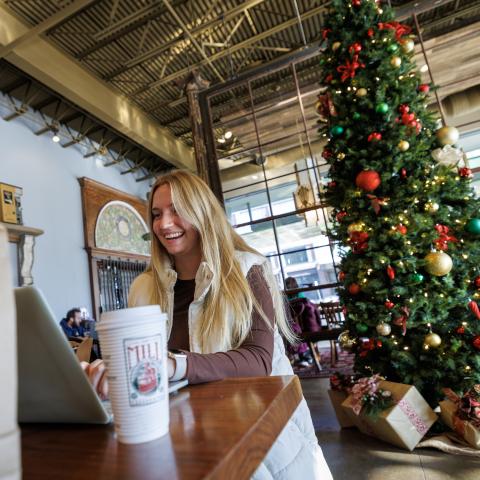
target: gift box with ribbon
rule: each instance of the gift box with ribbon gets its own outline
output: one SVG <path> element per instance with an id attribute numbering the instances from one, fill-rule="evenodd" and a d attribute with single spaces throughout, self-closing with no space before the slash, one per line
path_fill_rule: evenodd
<path id="1" fill-rule="evenodd" d="M 476 449 L 480 449 L 480 385 L 476 385 L 461 397 L 456 394 L 450 389 L 443 389 L 447 399 L 440 402 L 441 414 L 441 418 L 448 427 L 455 431 L 472 447 Z"/>
<path id="2" fill-rule="evenodd" d="M 381 380 L 377 375 L 367 379 L 360 379 L 352 389 L 351 393 L 342 404 L 342 408 L 353 423 L 364 433 L 382 440 L 399 447 L 412 451 L 437 419 L 436 415 L 418 391 L 414 386 Z M 390 398 L 391 401 L 388 408 L 372 410 L 371 405 L 366 404 L 365 400 L 376 396 Z"/>

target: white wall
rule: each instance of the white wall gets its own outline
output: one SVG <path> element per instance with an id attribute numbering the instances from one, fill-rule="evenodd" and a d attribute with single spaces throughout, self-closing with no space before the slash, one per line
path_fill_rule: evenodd
<path id="1" fill-rule="evenodd" d="M 25 225 L 44 230 L 44 234 L 36 239 L 33 273 L 34 282 L 44 293 L 59 321 L 71 307 L 84 306 L 92 313 L 87 253 L 84 249 L 84 237 L 80 186 L 77 179 L 85 176 L 125 192 L 144 198 L 149 186 L 147 181 L 137 183 L 131 174 L 120 175 L 120 169 L 115 166 L 105 168 L 98 157 L 83 158 L 82 154 L 73 147 L 64 149 L 58 144 L 53 143 L 49 134 L 36 137 L 32 131 L 19 120 L 8 122 L 0 120 L 0 182 L 7 183 L 23 187 L 23 217 Z M 124 163 L 120 168 L 128 169 Z"/>

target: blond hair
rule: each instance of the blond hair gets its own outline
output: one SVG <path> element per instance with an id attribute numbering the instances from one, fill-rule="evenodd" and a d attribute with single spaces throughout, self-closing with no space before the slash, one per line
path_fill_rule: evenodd
<path id="1" fill-rule="evenodd" d="M 203 261 L 207 263 L 213 274 L 211 285 L 205 300 L 196 332 L 192 332 L 199 338 L 201 351 L 206 354 L 212 352 L 215 345 L 220 351 L 239 347 L 250 332 L 252 324 L 252 312 L 255 308 L 269 325 L 274 320 L 284 337 L 291 342 L 297 340 L 291 331 L 286 318 L 283 299 L 267 260 L 262 263 L 263 274 L 272 296 L 275 314 L 275 319 L 268 319 L 256 300 L 238 261 L 235 256 L 235 250 L 260 255 L 257 251 L 249 246 L 234 230 L 228 221 L 223 208 L 206 183 L 197 176 L 185 170 L 174 170 L 158 177 L 150 192 L 148 214 L 150 228 L 152 232 L 152 205 L 154 193 L 159 186 L 166 184 L 170 186 L 173 206 L 181 217 L 190 223 L 199 232 Z M 172 267 L 173 261 L 156 236 L 152 233 L 151 243 L 151 259 L 149 268 L 152 272 L 155 286 L 151 299 L 152 303 L 160 305 L 165 312 L 167 305 L 167 294 L 164 275 L 165 269 Z M 228 321 L 229 314 L 235 321 Z"/>

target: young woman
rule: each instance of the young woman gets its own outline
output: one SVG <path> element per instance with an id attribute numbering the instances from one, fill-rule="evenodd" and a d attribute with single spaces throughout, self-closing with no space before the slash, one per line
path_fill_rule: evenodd
<path id="1" fill-rule="evenodd" d="M 293 371 L 285 354 L 281 332 L 288 341 L 296 340 L 287 325 L 282 298 L 266 259 L 246 244 L 230 225 L 221 206 L 207 185 L 198 177 L 186 171 L 176 170 L 160 176 L 152 187 L 149 203 L 149 222 L 152 233 L 151 263 L 147 271 L 139 276 L 132 285 L 129 296 L 129 306 L 159 304 L 168 314 L 169 349 L 177 349 L 181 351 L 169 359 L 169 372 L 172 379 L 187 378 L 190 384 L 206 382 L 236 376 L 292 375 Z M 332 479 L 316 437 L 308 408 L 304 398 L 252 479 Z M 100 380 L 102 367 L 92 368 L 90 373 L 101 392 L 106 393 L 105 381 Z"/>

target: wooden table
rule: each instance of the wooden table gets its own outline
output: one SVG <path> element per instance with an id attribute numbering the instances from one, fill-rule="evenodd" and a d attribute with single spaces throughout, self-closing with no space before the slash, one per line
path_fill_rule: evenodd
<path id="1" fill-rule="evenodd" d="M 43 479 L 47 480 L 62 479 L 76 480 L 123 479 L 135 480 L 164 479 L 233 479 L 237 480 L 248 479 L 260 463 L 302 398 L 300 383 L 297 376 L 228 379 L 213 383 L 186 387 L 170 399 L 170 434 L 153 442 L 135 445 L 124 445 L 117 442 L 114 437 L 113 426 L 73 425 L 22 425 L 22 452 L 23 476 L 25 480 Z"/>

